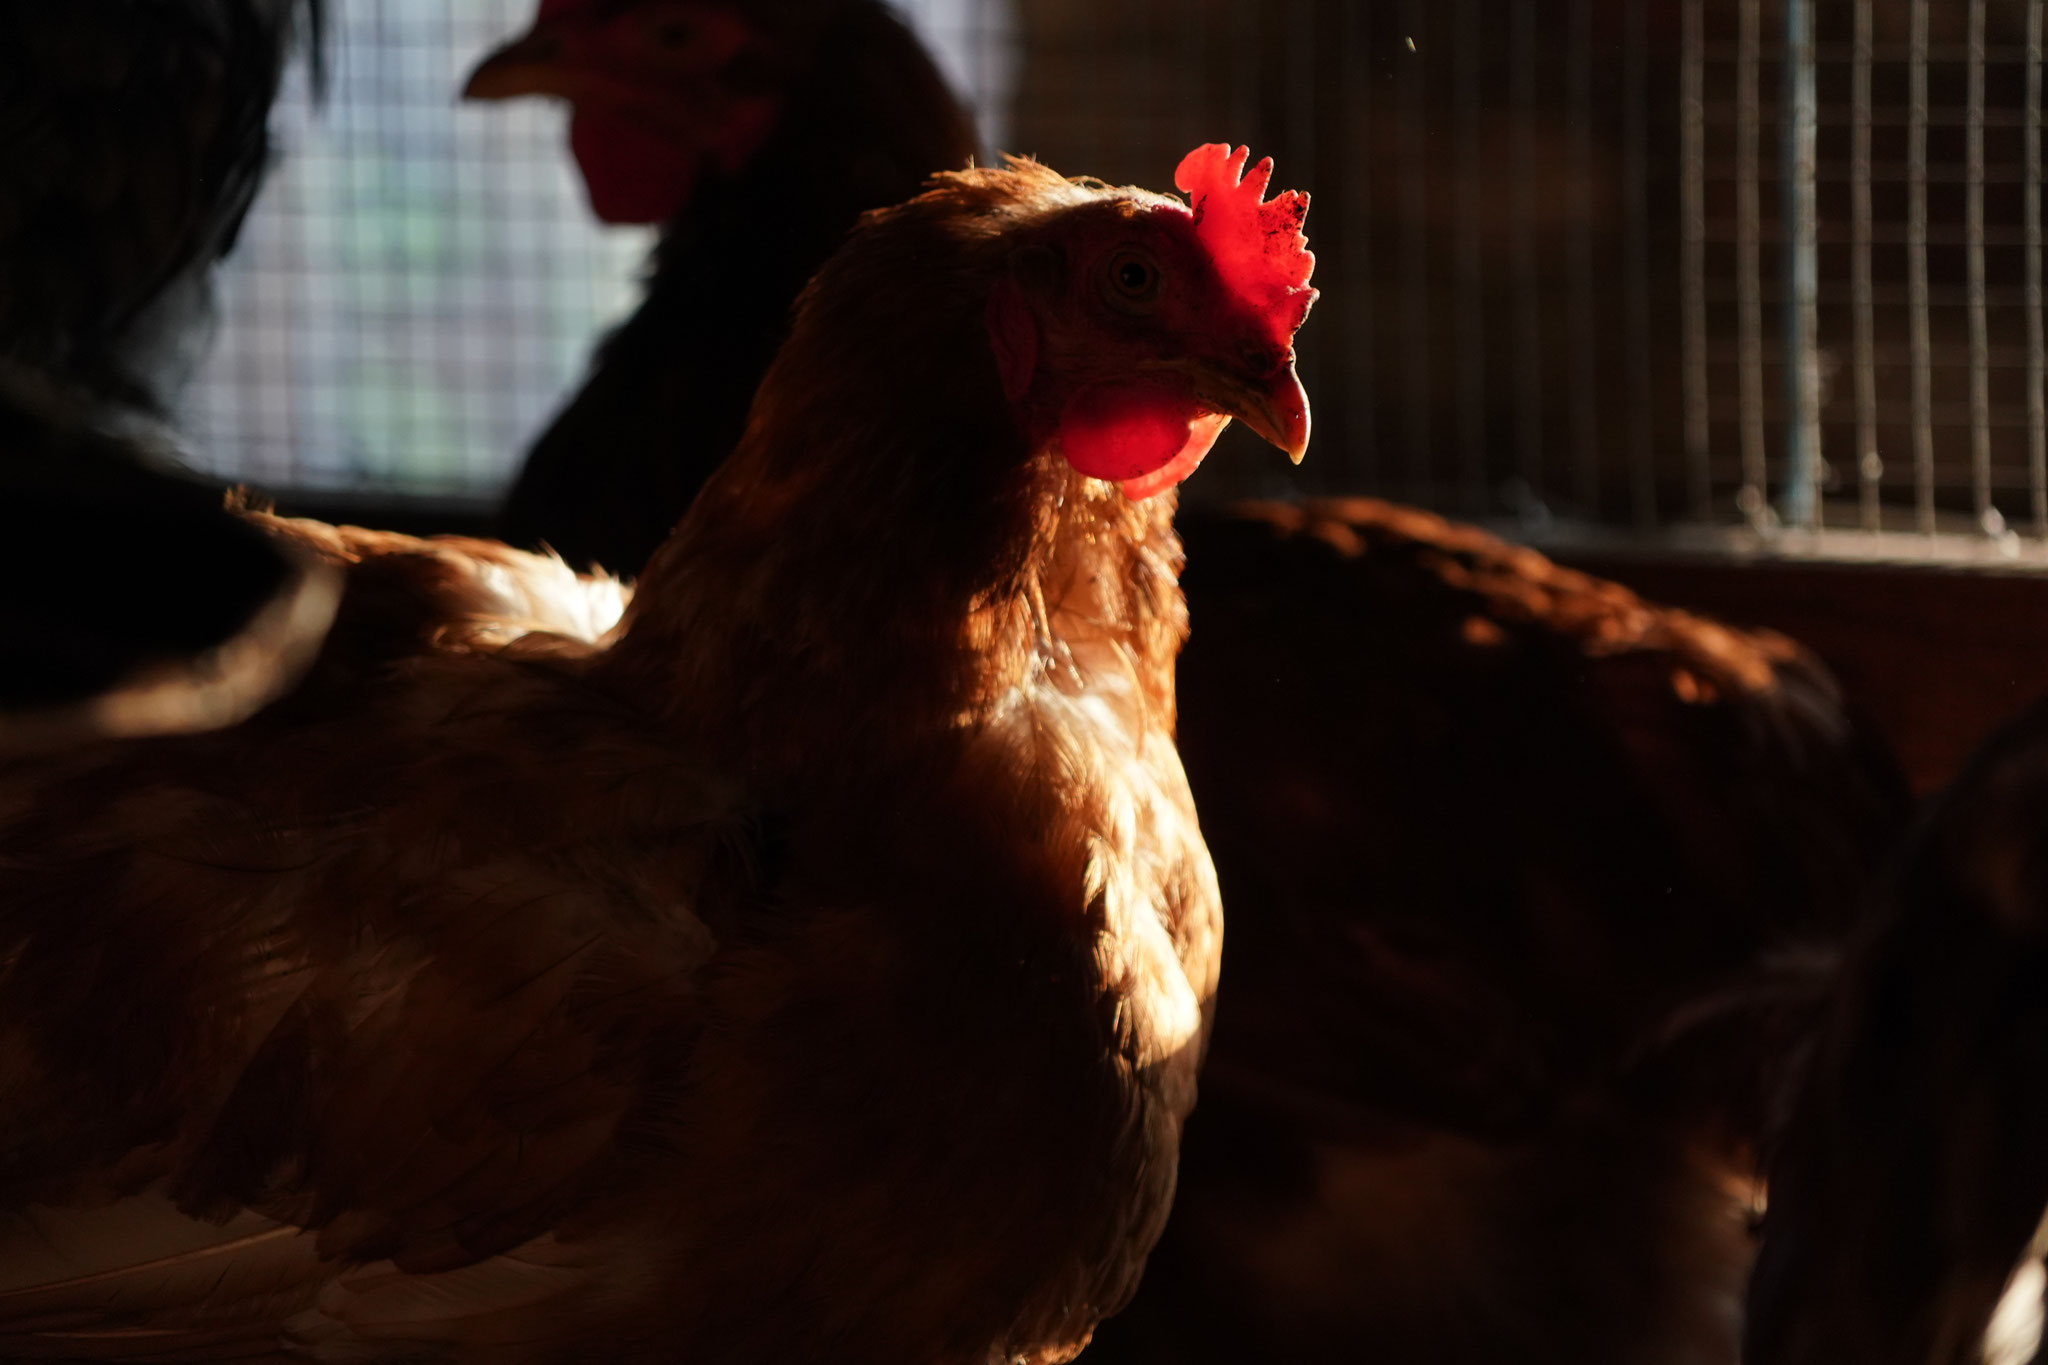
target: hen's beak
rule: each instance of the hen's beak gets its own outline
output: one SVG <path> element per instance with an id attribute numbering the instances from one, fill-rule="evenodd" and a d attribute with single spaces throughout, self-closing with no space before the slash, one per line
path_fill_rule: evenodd
<path id="1" fill-rule="evenodd" d="M 467 100 L 498 100 L 531 95 L 551 95 L 573 100 L 585 93 L 590 78 L 575 57 L 573 41 L 560 24 L 543 22 L 522 36 L 489 53 L 471 72 L 461 94 Z"/>
<path id="2" fill-rule="evenodd" d="M 1261 375 L 1250 375 L 1237 366 L 1200 365 L 1195 385 L 1197 397 L 1204 405 L 1244 422 L 1251 430 L 1288 455 L 1291 461 L 1299 465 L 1308 447 L 1311 430 L 1310 402 L 1295 371 L 1291 351 L 1284 361 Z"/>

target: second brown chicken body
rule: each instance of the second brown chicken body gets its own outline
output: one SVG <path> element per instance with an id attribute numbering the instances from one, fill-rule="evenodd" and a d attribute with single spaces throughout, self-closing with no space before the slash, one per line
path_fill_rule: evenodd
<path id="1" fill-rule="evenodd" d="M 1193 643 L 1181 660 L 1182 747 L 1232 917 L 1201 1105 L 1188 1130 L 1174 1216 L 1132 1308 L 1105 1325 L 1089 1358 L 1152 1365 L 1279 1359 L 1727 1364 L 1735 1359 L 1763 1142 L 1792 1058 L 1821 1012 L 1839 943 L 1907 816 L 1906 794 L 1880 744 L 1848 715 L 1827 672 L 1795 643 L 1667 609 L 1470 528 L 1387 503 L 1355 500 L 1184 516 Z"/>

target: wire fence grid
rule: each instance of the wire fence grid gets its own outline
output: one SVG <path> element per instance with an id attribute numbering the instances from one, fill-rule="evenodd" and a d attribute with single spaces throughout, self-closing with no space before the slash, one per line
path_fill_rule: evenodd
<path id="1" fill-rule="evenodd" d="M 1298 343 L 1317 419 L 1316 449 L 1299 472 L 1245 450 L 1210 461 L 1192 496 L 1371 492 L 1531 528 L 1587 524 L 1658 536 L 1732 526 L 2030 558 L 2048 551 L 2039 173 L 2043 0 L 1123 0 L 927 0 L 903 6 L 979 115 L 987 143 L 1111 180 L 1162 186 L 1188 146 L 1227 138 L 1275 155 L 1282 183 L 1311 191 L 1321 300 Z M 460 106 L 453 93 L 475 57 L 530 19 L 530 0 L 340 0 L 335 86 L 325 109 L 288 95 L 278 115 L 288 153 L 226 277 L 220 343 L 191 403 L 193 442 L 223 472 L 262 484 L 490 499 L 580 372 L 592 340 L 633 301 L 647 236 L 592 224 L 566 158 L 560 111 L 534 104 Z"/>

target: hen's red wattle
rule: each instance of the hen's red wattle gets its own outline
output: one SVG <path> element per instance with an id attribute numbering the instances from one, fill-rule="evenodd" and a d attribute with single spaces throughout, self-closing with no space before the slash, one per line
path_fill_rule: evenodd
<path id="1" fill-rule="evenodd" d="M 1185 386 L 1138 382 L 1094 386 L 1079 393 L 1066 407 L 1060 427 L 1061 452 L 1072 467 L 1089 476 L 1120 482 L 1127 497 L 1146 498 L 1183 480 L 1201 462 L 1229 419 L 1203 410 Z"/>
<path id="2" fill-rule="evenodd" d="M 694 189 L 702 151 L 666 135 L 635 115 L 599 104 L 578 105 L 571 118 L 570 145 L 584 179 L 594 214 L 608 224 L 664 224 L 679 211 Z"/>

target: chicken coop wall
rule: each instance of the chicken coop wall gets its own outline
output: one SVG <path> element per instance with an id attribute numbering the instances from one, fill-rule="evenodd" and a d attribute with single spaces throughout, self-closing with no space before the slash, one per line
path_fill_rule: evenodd
<path id="1" fill-rule="evenodd" d="M 1211 461 L 1190 496 L 1371 492 L 1541 531 L 1579 524 L 1670 536 L 1703 527 L 1824 528 L 1826 537 L 2031 558 L 2048 552 L 2040 293 L 2039 158 L 2041 0 L 1122 0 L 923 0 L 905 7 L 975 105 L 987 143 L 1109 179 L 1161 186 L 1189 145 L 1227 137 L 1276 156 L 1282 183 L 1310 190 L 1321 302 L 1300 337 L 1303 377 L 1316 404 L 1317 447 L 1297 472 L 1244 445 Z M 219 348 L 195 388 L 194 444 L 252 481 L 490 498 L 578 373 L 592 336 L 630 302 L 645 236 L 592 227 L 564 154 L 559 113 L 541 106 L 458 106 L 451 95 L 475 55 L 529 18 L 529 0 L 342 0 L 337 82 L 326 109 L 286 100 L 287 158 L 230 276 Z"/>

